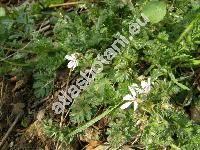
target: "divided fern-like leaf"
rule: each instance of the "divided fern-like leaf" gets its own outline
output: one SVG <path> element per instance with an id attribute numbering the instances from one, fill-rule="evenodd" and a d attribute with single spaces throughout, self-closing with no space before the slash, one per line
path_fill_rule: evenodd
<path id="1" fill-rule="evenodd" d="M 34 93 L 37 98 L 45 97 L 46 96 L 53 90 L 54 84 L 55 74 L 48 74 L 48 72 L 39 72 L 35 74 L 34 77 L 35 83 L 34 81 L 33 88 L 35 89 Z"/>

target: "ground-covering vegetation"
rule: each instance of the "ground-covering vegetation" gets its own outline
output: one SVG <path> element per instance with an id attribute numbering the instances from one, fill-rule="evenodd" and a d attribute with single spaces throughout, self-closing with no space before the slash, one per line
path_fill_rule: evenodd
<path id="1" fill-rule="evenodd" d="M 28 107 L 34 103 L 34 114 L 40 110 L 45 110 L 45 114 L 39 122 L 45 137 L 53 143 L 50 149 L 96 149 L 101 146 L 103 150 L 107 148 L 113 150 L 130 148 L 135 149 L 165 149 L 196 150 L 200 149 L 200 57 L 200 2 L 196 0 L 121 0 L 86 1 L 76 2 L 68 6 L 64 0 L 50 0 L 32 1 L 28 0 L 22 3 L 8 6 L 1 4 L 0 9 L 0 75 L 5 83 L 16 78 L 14 82 L 26 80 L 31 94 L 23 100 L 24 107 L 20 107 L 24 113 L 22 119 L 18 120 L 20 128 L 26 129 L 31 126 L 35 119 L 27 121 L 28 116 L 32 116 Z M 72 83 L 80 76 L 79 72 L 90 69 L 94 60 L 98 54 L 102 54 L 117 38 L 119 33 L 128 38 L 130 34 L 128 25 L 141 16 L 142 12 L 151 20 L 129 43 L 126 47 L 121 47 L 121 52 L 114 58 L 110 64 L 104 65 L 103 71 L 97 75 L 84 92 L 83 90 L 70 106 L 66 107 L 66 112 L 62 115 L 56 115 L 52 109 L 52 103 L 58 101 L 58 92 Z M 137 97 L 138 109 L 135 110 L 132 103 L 127 109 L 120 109 L 121 105 L 125 103 L 122 98 L 129 93 L 129 87 L 135 83 L 139 85 L 146 80 L 150 78 L 150 91 L 144 95 Z M 68 61 L 64 59 L 66 55 L 70 55 L 76 53 L 78 65 L 73 71 L 67 67 Z M 1 95 L 1 114 L 4 114 L 4 106 L 9 103 L 5 101 L 6 94 Z M 1 128 L 3 134 L 9 125 Z M 16 144 L 14 149 L 18 149 L 18 143 L 14 140 Z M 2 92 L 6 93 L 6 89 L 2 87 Z M 80 147 L 73 148 L 74 143 Z M 1 121 L 5 121 L 4 117 L 0 117 Z M 55 6 L 58 4 L 66 4 L 61 6 Z M 41 146 L 45 146 L 45 140 Z"/>

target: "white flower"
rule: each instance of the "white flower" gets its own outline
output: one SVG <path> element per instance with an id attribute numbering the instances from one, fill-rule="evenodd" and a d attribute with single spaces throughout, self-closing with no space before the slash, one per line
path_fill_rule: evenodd
<path id="1" fill-rule="evenodd" d="M 152 79 L 148 78 L 147 81 L 142 80 L 141 83 L 141 88 L 136 84 L 135 83 L 130 86 L 134 89 L 135 89 L 136 93 L 141 94 L 148 94 L 150 92 L 151 88 L 151 84 L 150 80 Z"/>
<path id="2" fill-rule="evenodd" d="M 123 97 L 123 100 L 129 101 L 125 103 L 119 108 L 123 109 L 125 109 L 128 108 L 133 102 L 134 104 L 134 111 L 136 111 L 138 107 L 138 103 L 137 100 L 138 102 L 137 98 L 139 94 L 148 94 L 150 92 L 151 88 L 150 78 L 149 77 L 147 81 L 141 81 L 141 88 L 136 84 L 135 83 L 128 87 L 131 93 L 131 95 L 129 94 Z"/>
<path id="3" fill-rule="evenodd" d="M 72 70 L 76 69 L 74 68 L 78 66 L 78 61 L 75 55 L 76 54 L 70 54 L 72 55 L 67 55 L 65 56 L 65 60 L 69 60 L 68 67 L 68 68 L 72 68 Z"/>
<path id="4" fill-rule="evenodd" d="M 130 87 L 129 85 L 129 90 L 132 89 L 134 89 L 137 94 L 139 94 L 143 93 L 143 89 L 142 89 L 135 83 L 133 83 Z"/>
<path id="5" fill-rule="evenodd" d="M 146 83 L 146 81 L 141 81 L 142 93 L 144 94 L 148 94 L 150 92 L 151 88 L 151 84 L 150 80 L 152 79 L 148 78 Z"/>
<path id="6" fill-rule="evenodd" d="M 134 104 L 134 111 L 137 110 L 138 106 L 137 98 L 137 94 L 134 88 L 132 87 L 134 86 L 129 86 L 129 90 L 131 91 L 131 95 L 129 94 L 123 97 L 123 100 L 129 101 L 125 103 L 119 108 L 123 109 L 125 109 L 128 108 L 133 102 Z"/>

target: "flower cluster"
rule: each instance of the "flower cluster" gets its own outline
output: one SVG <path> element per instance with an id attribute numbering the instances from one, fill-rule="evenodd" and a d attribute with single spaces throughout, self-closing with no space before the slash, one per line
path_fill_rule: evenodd
<path id="1" fill-rule="evenodd" d="M 138 96 L 141 95 L 146 95 L 150 92 L 151 88 L 150 78 L 149 77 L 147 81 L 141 81 L 141 86 L 140 86 L 136 84 L 135 83 L 128 87 L 131 93 L 132 94 L 128 94 L 122 98 L 124 99 L 122 100 L 128 101 L 126 102 L 119 108 L 124 109 L 125 109 L 129 107 L 133 102 L 134 106 L 134 111 L 136 111 L 138 107 Z"/>

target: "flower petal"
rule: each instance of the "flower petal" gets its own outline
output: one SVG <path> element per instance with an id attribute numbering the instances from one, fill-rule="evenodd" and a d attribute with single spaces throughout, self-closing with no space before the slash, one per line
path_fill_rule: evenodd
<path id="1" fill-rule="evenodd" d="M 75 60 L 76 60 L 76 56 L 77 55 L 73 54 L 70 56 Z"/>
<path id="2" fill-rule="evenodd" d="M 151 88 L 150 78 L 148 78 L 147 82 L 145 81 L 141 81 L 141 86 L 143 90 L 143 94 L 144 92 L 146 94 L 150 92 Z"/>
<path id="3" fill-rule="evenodd" d="M 150 80 L 151 82 L 151 78 L 147 78 L 149 79 L 147 81 L 149 85 L 151 84 Z"/>
<path id="4" fill-rule="evenodd" d="M 148 78 L 146 83 L 146 81 L 141 81 L 141 86 L 144 87 L 150 86 L 151 84 L 150 80 L 152 79 Z"/>
<path id="5" fill-rule="evenodd" d="M 125 109 L 129 107 L 130 106 L 132 102 L 127 102 L 120 107 L 121 109 Z"/>
<path id="6" fill-rule="evenodd" d="M 124 95 L 123 100 L 134 100 L 134 97 L 131 95 L 129 94 L 125 96 Z"/>
<path id="7" fill-rule="evenodd" d="M 138 108 L 138 102 L 136 101 L 134 101 L 134 110 L 135 112 Z"/>
<path id="8" fill-rule="evenodd" d="M 68 55 L 66 55 L 65 58 L 65 60 L 74 60 L 74 58 L 72 56 Z"/>
<path id="9" fill-rule="evenodd" d="M 70 61 L 68 64 L 68 68 L 74 68 L 75 64 L 75 62 L 74 61 Z"/>
<path id="10" fill-rule="evenodd" d="M 148 87 L 148 83 L 145 81 L 141 81 L 141 87 L 144 89 L 147 85 Z"/>
<path id="11" fill-rule="evenodd" d="M 136 88 L 139 86 L 135 83 L 134 83 L 130 86 Z"/>
<path id="12" fill-rule="evenodd" d="M 137 95 L 135 88 L 137 87 L 131 86 L 128 87 L 131 92 L 133 99 L 135 99 Z"/>
<path id="13" fill-rule="evenodd" d="M 139 88 L 139 86 L 138 85 L 134 83 L 133 85 L 132 83 L 131 87 L 130 85 L 131 89 L 134 89 L 136 93 L 137 95 L 137 93 L 141 94 L 143 90 Z M 130 91 L 131 91 L 131 90 L 130 89 Z"/>
<path id="14" fill-rule="evenodd" d="M 145 89 L 145 93 L 148 94 L 150 92 L 151 88 L 151 86 L 149 86 Z"/>
<path id="15" fill-rule="evenodd" d="M 72 70 L 74 70 L 78 65 L 77 61 L 75 61 L 74 63 L 74 67 L 73 65 Z"/>

